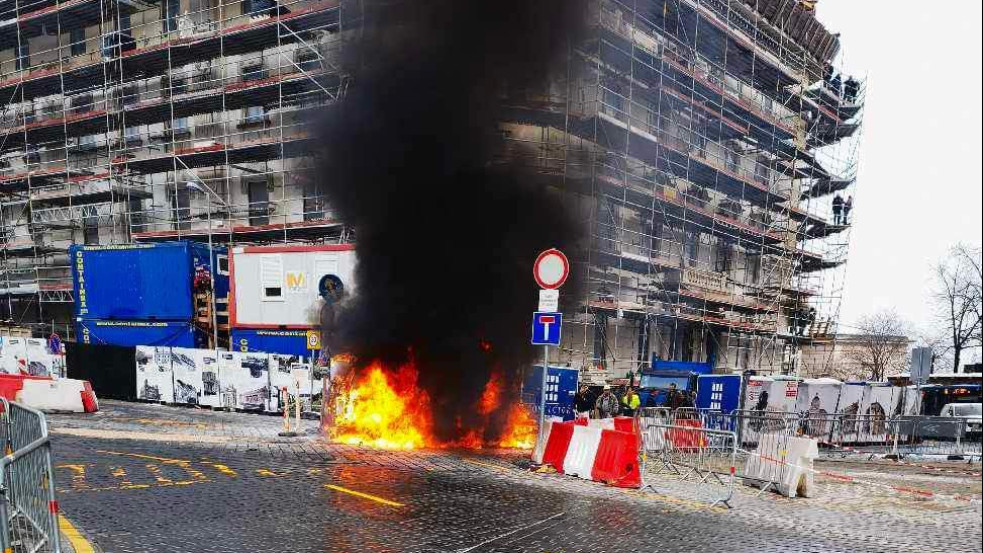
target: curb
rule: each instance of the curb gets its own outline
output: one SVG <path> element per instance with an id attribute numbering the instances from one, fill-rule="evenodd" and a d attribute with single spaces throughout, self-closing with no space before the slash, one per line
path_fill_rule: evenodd
<path id="1" fill-rule="evenodd" d="M 66 553 L 98 553 L 102 551 L 88 540 L 74 525 L 69 519 L 62 514 L 58 514 L 58 521 L 62 551 Z"/>

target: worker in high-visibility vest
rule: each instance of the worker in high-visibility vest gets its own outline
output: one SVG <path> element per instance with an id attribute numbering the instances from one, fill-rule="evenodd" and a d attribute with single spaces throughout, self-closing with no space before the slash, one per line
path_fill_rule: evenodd
<path id="1" fill-rule="evenodd" d="M 622 399 L 622 414 L 626 416 L 633 416 L 641 403 L 640 398 L 632 387 L 628 387 L 626 393 Z"/>

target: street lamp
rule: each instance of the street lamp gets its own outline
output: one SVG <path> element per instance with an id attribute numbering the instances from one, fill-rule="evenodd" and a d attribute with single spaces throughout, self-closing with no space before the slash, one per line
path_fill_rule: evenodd
<path id="1" fill-rule="evenodd" d="M 211 210 L 210 205 L 207 210 L 208 240 L 210 275 L 212 287 L 211 296 L 211 317 L 213 345 L 217 351 L 218 348 L 217 307 L 215 287 L 215 278 L 217 271 L 217 261 L 214 254 L 212 232 Z M 228 209 L 229 207 L 228 203 L 203 182 L 199 181 L 187 181 L 185 184 L 186 189 L 196 191 L 205 195 L 207 199 L 213 197 L 217 199 L 224 206 Z"/>

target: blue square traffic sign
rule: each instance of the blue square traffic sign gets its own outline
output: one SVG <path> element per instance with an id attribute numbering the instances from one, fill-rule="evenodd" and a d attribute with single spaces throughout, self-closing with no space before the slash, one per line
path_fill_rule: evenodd
<path id="1" fill-rule="evenodd" d="M 532 328 L 532 339 L 531 341 L 533 345 L 549 345 L 558 346 L 561 339 L 562 313 L 556 312 L 535 312 L 533 315 Z"/>

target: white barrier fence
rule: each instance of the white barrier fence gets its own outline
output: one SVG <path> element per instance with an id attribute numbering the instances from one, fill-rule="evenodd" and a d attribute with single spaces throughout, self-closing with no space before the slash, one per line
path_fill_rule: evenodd
<path id="1" fill-rule="evenodd" d="M 140 400 L 199 405 L 217 408 L 279 412 L 283 409 L 280 391 L 286 386 L 292 399 L 298 395 L 304 411 L 318 411 L 315 403 L 320 402 L 321 392 L 320 379 L 316 380 L 310 365 L 302 357 L 293 355 L 221 351 L 174 347 L 136 346 L 136 395 Z M 302 384 L 298 392 L 296 385 L 298 381 Z"/>

